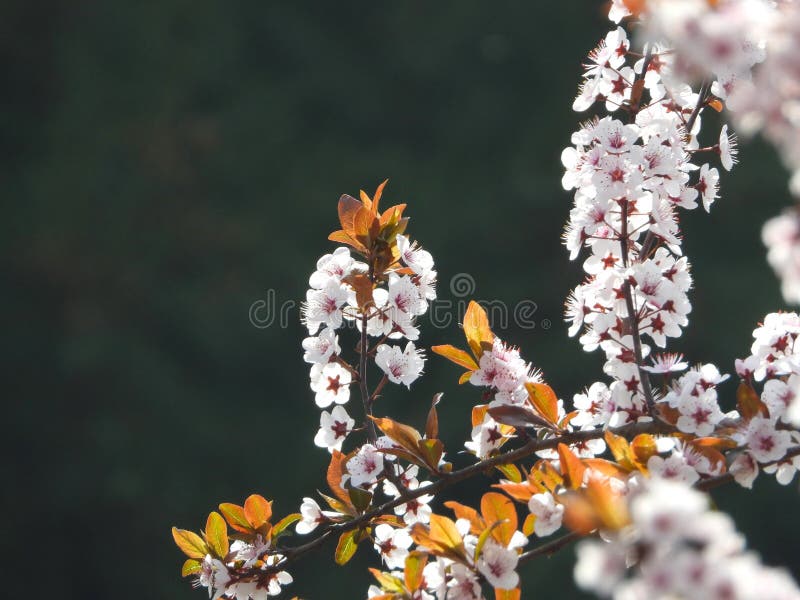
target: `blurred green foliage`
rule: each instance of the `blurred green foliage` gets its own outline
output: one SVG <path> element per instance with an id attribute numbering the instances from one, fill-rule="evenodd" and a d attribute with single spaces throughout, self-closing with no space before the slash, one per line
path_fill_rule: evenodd
<path id="1" fill-rule="evenodd" d="M 607 30 L 599 2 L 315 2 L 135 2 L 9 0 L 0 6 L 0 63 L 6 84 L 0 98 L 0 169 L 8 214 L 2 221 L 5 410 L 4 509 L 4 594 L 38 598 L 42 584 L 64 599 L 200 598 L 178 575 L 182 557 L 169 538 L 170 525 L 199 529 L 219 501 L 240 502 L 252 491 L 274 499 L 278 514 L 292 511 L 321 484 L 327 456 L 311 444 L 318 420 L 299 346 L 303 333 L 295 305 L 287 327 L 253 328 L 248 307 L 274 289 L 278 302 L 301 299 L 317 257 L 332 247 L 325 235 L 336 227 L 335 199 L 390 176 L 389 201 L 410 201 L 411 233 L 435 254 L 444 298 L 452 275 L 468 272 L 477 281 L 477 298 L 537 302 L 537 328 L 501 332 L 532 360 L 565 399 L 600 376 L 601 356 L 584 354 L 561 322 L 562 300 L 582 276 L 578 263 L 569 264 L 559 238 L 571 201 L 560 185 L 560 153 L 581 118 L 570 110 L 583 56 Z M 783 305 L 759 240 L 760 224 L 788 202 L 784 175 L 772 150 L 757 144 L 743 148 L 742 167 L 723 179 L 723 198 L 710 216 L 697 210 L 685 218 L 686 251 L 695 266 L 693 325 L 675 347 L 695 361 L 716 361 L 730 373 L 734 357 L 746 355 L 755 322 Z M 714 494 L 768 560 L 799 570 L 796 484 L 785 490 L 763 477 L 752 494 L 731 487 Z M 450 451 L 456 453 L 468 432 L 468 412 L 480 392 L 455 385 L 459 370 L 432 355 L 424 378 L 409 392 L 389 389 L 377 410 L 421 422 L 433 392 L 445 391 L 441 420 Z M 309 598 L 363 598 L 372 556 L 361 550 L 354 568 L 336 569 L 329 554 L 298 564 L 291 592 Z M 570 550 L 522 568 L 530 590 L 574 597 Z M 461 341 L 456 325 L 437 331 L 422 322 L 424 345 Z"/>

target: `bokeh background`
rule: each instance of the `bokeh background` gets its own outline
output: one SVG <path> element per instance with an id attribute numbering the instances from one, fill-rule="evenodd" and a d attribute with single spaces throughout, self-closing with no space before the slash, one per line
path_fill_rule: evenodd
<path id="1" fill-rule="evenodd" d="M 391 178 L 387 200 L 410 202 L 411 231 L 436 257 L 442 298 L 452 298 L 450 279 L 461 272 L 474 278 L 477 299 L 537 303 L 533 329 L 509 327 L 500 334 L 523 349 L 565 399 L 600 376 L 601 356 L 584 354 L 561 322 L 562 300 L 581 277 L 580 264 L 569 262 L 559 239 L 571 199 L 560 187 L 559 155 L 580 118 L 570 110 L 583 56 L 608 30 L 599 2 L 575 0 L 556 2 L 298 2 L 162 0 L 158 2 L 8 0 L 0 5 L 0 169 L 7 216 L 2 219 L 4 413 L 2 587 L 8 597 L 192 599 L 202 596 L 178 576 L 182 557 L 170 540 L 171 525 L 199 529 L 215 504 L 261 492 L 284 514 L 320 486 L 328 455 L 311 444 L 319 421 L 298 344 L 304 335 L 296 303 L 285 326 L 254 327 L 249 308 L 274 290 L 276 304 L 302 300 L 314 261 L 332 247 L 325 235 L 336 227 L 336 198 Z M 788 203 L 784 174 L 772 150 L 756 142 L 741 149 L 742 166 L 723 179 L 723 196 L 711 216 L 697 210 L 684 218 L 685 246 L 696 276 L 691 327 L 672 347 L 733 372 L 733 358 L 746 355 L 755 322 L 783 304 L 759 240 L 760 224 Z M 752 494 L 731 486 L 714 494 L 768 561 L 800 571 L 796 482 L 784 489 L 762 476 Z M 456 452 L 469 432 L 468 413 L 479 392 L 455 385 L 459 369 L 431 356 L 425 377 L 408 392 L 388 389 L 378 409 L 420 423 L 433 392 L 445 391 L 441 412 L 448 447 Z M 373 556 L 361 549 L 354 569 L 334 569 L 331 549 L 296 566 L 291 593 L 315 599 L 364 598 Z M 571 580 L 572 549 L 521 568 L 531 597 L 580 597 Z M 422 319 L 423 345 L 459 341 L 458 327 L 434 329 Z M 735 385 L 722 387 L 730 407 Z"/>

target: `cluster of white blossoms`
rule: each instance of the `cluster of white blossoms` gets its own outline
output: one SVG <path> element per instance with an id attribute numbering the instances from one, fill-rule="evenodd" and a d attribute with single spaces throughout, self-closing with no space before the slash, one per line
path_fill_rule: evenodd
<path id="1" fill-rule="evenodd" d="M 785 600 L 800 598 L 800 591 L 787 573 L 781 570 L 764 566 L 755 554 L 745 551 L 745 541 L 728 515 L 710 509 L 708 497 L 683 484 L 653 478 L 631 493 L 629 508 L 631 525 L 610 535 L 608 541 L 582 541 L 577 547 L 576 581 L 580 587 L 617 600 L 654 600 L 676 598 L 692 599 Z"/>
<path id="2" fill-rule="evenodd" d="M 574 203 L 563 239 L 573 260 L 584 247 L 590 252 L 583 264 L 586 280 L 573 290 L 567 301 L 566 318 L 571 336 L 585 330 L 580 339 L 586 352 L 600 348 L 606 354 L 605 372 L 614 379 L 609 386 L 598 382 L 573 400 L 580 414 L 571 423 L 598 426 L 616 426 L 635 421 L 646 414 L 646 371 L 666 375 L 686 367 L 686 363 L 663 356 L 654 358 L 651 366 L 643 364 L 651 349 L 649 343 L 639 343 L 645 336 L 658 347 L 665 347 L 667 339 L 680 336 L 692 307 L 686 295 L 693 284 L 688 261 L 682 254 L 677 209 L 694 209 L 700 201 L 707 211 L 718 196 L 719 171 L 708 163 L 696 164 L 692 161 L 706 152 L 718 155 L 722 166 L 729 170 L 736 161 L 736 141 L 723 126 L 714 146 L 701 148 L 698 141 L 706 90 L 696 94 L 688 84 L 678 82 L 673 72 L 671 51 L 655 44 L 643 54 L 632 54 L 625 30 L 620 27 L 610 33 L 589 56 L 583 83 L 573 108 L 583 111 L 600 101 L 608 112 L 618 111 L 627 122 L 610 116 L 587 121 L 572 137 L 573 145 L 562 152 L 562 162 L 566 170 L 562 182 L 564 189 L 575 190 Z M 612 18 L 625 16 L 625 3 L 613 3 Z M 649 96 L 647 104 L 639 107 L 644 89 Z"/>
<path id="3" fill-rule="evenodd" d="M 471 525 L 468 519 L 460 518 L 455 523 L 456 530 L 462 536 L 467 562 L 458 562 L 442 556 L 433 557 L 424 567 L 421 587 L 410 597 L 414 600 L 483 600 L 481 578 L 496 589 L 509 590 L 519 586 L 519 576 L 516 571 L 520 550 L 529 541 L 521 531 L 515 531 L 507 545 L 503 545 L 491 536 L 485 539 L 477 559 L 474 558 L 479 541 L 479 537 L 470 532 Z M 386 592 L 373 584 L 368 591 L 368 598 L 385 597 Z M 382 551 L 387 567 L 403 568 L 403 560 L 393 565 L 386 558 L 386 553 Z M 388 573 L 399 581 L 403 581 L 403 571 Z M 390 547 L 394 545 L 398 529 L 391 538 Z M 425 551 L 424 546 L 417 546 L 420 550 Z M 376 550 L 379 545 L 376 539 Z"/>
<path id="4" fill-rule="evenodd" d="M 790 188 L 795 197 L 800 197 L 800 71 L 797 58 L 800 54 L 800 3 L 792 0 L 723 0 L 716 2 L 701 0 L 648 0 L 643 18 L 650 39 L 667 39 L 675 53 L 675 65 L 683 76 L 715 77 L 710 91 L 725 102 L 738 131 L 746 135 L 760 133 L 777 148 L 786 166 L 792 173 Z M 786 214 L 766 222 L 762 236 L 769 251 L 768 260 L 782 281 L 782 291 L 786 302 L 800 304 L 800 239 L 795 214 Z"/>
<path id="5" fill-rule="evenodd" d="M 303 310 L 303 321 L 310 335 L 302 343 L 305 361 L 311 364 L 310 383 L 318 407 L 324 409 L 320 417 L 320 428 L 315 437 L 315 444 L 330 451 L 339 450 L 356 423 L 343 407 L 350 399 L 350 386 L 358 377 L 356 370 L 342 359 L 337 331 L 349 322 L 354 322 L 359 332 L 363 324 L 356 291 L 351 283 L 354 277 L 368 275 L 368 265 L 353 258 L 348 248 L 341 247 L 318 259 L 316 270 L 311 274 Z M 367 316 L 367 335 L 385 341 L 405 338 L 409 340 L 404 349 L 381 342 L 375 349 L 375 363 L 392 383 L 410 385 L 422 373 L 425 355 L 410 340 L 418 339 L 419 331 L 415 325 L 416 318 L 427 311 L 429 302 L 435 299 L 436 273 L 430 253 L 422 249 L 402 235 L 396 235 L 396 241 L 399 253 L 399 263 L 385 276 L 384 287 L 375 287 Z"/>
<path id="6" fill-rule="evenodd" d="M 789 484 L 800 465 L 800 457 L 788 455 L 789 448 L 800 446 L 800 433 L 791 427 L 800 426 L 800 345 L 796 342 L 800 333 L 800 316 L 795 313 L 771 313 L 766 316 L 762 325 L 753 331 L 754 340 L 749 357 L 736 361 L 736 369 L 744 384 L 750 386 L 756 382 L 764 383 L 760 394 L 761 406 L 759 412 L 743 422 L 732 436 L 744 450 L 731 465 L 731 470 L 740 484 L 750 488 L 762 464 L 766 473 L 775 473 L 778 483 Z"/>
<path id="7" fill-rule="evenodd" d="M 536 383 L 542 382 L 541 373 L 520 356 L 519 349 L 508 345 L 496 336 L 490 349 L 484 350 L 479 360 L 478 367 L 470 376 L 470 383 L 477 386 L 488 388 L 491 398 L 490 407 L 505 405 L 523 406 L 527 403 L 528 395 L 525 384 L 529 382 Z M 497 423 L 487 411 L 480 423 L 476 424 L 471 431 L 471 440 L 465 443 L 465 447 L 479 458 L 483 459 L 488 457 L 512 436 L 513 428 Z"/>
<path id="8" fill-rule="evenodd" d="M 280 595 L 281 586 L 292 583 L 293 578 L 287 571 L 279 570 L 261 578 L 249 577 L 245 580 L 238 579 L 233 572 L 237 569 L 246 568 L 251 569 L 258 566 L 265 571 L 273 570 L 284 560 L 284 556 L 278 553 L 258 535 L 252 543 L 237 540 L 232 543 L 227 557 L 222 561 L 207 554 L 202 562 L 200 570 L 193 586 L 208 588 L 210 600 L 222 598 L 233 600 L 266 600 L 267 597 Z"/>

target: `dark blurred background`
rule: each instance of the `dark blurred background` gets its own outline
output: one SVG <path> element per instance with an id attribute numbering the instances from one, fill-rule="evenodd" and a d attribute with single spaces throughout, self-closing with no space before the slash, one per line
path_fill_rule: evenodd
<path id="1" fill-rule="evenodd" d="M 0 170 L 7 214 L 2 223 L 4 414 L 3 591 L 9 597 L 200 599 L 178 573 L 183 557 L 171 542 L 170 526 L 200 529 L 208 512 L 222 501 L 240 502 L 252 491 L 272 498 L 280 515 L 296 510 L 301 499 L 320 487 L 328 455 L 311 444 L 319 421 L 299 346 L 304 334 L 296 304 L 286 326 L 254 327 L 248 316 L 251 305 L 274 290 L 276 303 L 301 300 L 316 259 L 334 246 L 325 238 L 336 226 L 336 198 L 391 178 L 386 200 L 410 202 L 411 234 L 434 254 L 440 275 L 440 296 L 451 299 L 450 278 L 461 272 L 474 277 L 477 298 L 536 302 L 535 328 L 502 330 L 539 367 L 564 399 L 600 377 L 601 355 L 585 355 L 561 322 L 562 300 L 582 276 L 579 263 L 569 263 L 559 238 L 572 200 L 560 187 L 560 153 L 582 116 L 570 111 L 585 54 L 608 30 L 599 2 L 264 2 L 6 0 L 0 6 Z M 685 336 L 672 346 L 696 361 L 714 361 L 732 373 L 734 358 L 747 355 L 754 323 L 783 304 L 759 239 L 761 223 L 789 202 L 783 173 L 772 150 L 755 143 L 742 149 L 742 166 L 723 178 L 723 196 L 711 216 L 696 210 L 684 218 L 685 251 L 694 263 L 693 321 Z M 767 560 L 799 572 L 796 482 L 786 489 L 761 476 L 753 493 L 731 486 L 714 494 Z M 420 424 L 433 392 L 445 391 L 441 412 L 448 449 L 456 453 L 469 433 L 468 408 L 480 399 L 475 388 L 456 386 L 459 370 L 434 355 L 411 392 L 390 388 L 378 409 Z M 365 597 L 372 552 L 361 549 L 353 569 L 334 569 L 331 548 L 292 569 L 296 582 L 287 593 L 313 599 Z M 579 597 L 571 580 L 572 549 L 521 568 L 528 587 L 542 597 Z M 456 325 L 437 330 L 422 319 L 423 345 L 461 341 Z M 730 408 L 734 385 L 722 388 Z"/>

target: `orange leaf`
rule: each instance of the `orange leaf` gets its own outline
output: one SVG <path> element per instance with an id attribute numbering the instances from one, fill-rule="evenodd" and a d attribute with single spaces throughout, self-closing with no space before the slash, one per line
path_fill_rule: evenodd
<path id="1" fill-rule="evenodd" d="M 363 245 L 344 231 L 342 230 L 337 230 L 329 235 L 328 239 L 332 241 L 349 245 L 362 254 L 366 254 L 367 250 Z"/>
<path id="2" fill-rule="evenodd" d="M 327 473 L 327 482 L 331 490 L 337 498 L 343 502 L 347 507 L 352 507 L 349 495 L 341 486 L 343 471 L 343 463 L 347 457 L 338 450 L 334 450 L 332 454 Z"/>
<path id="3" fill-rule="evenodd" d="M 458 384 L 462 385 L 469 381 L 473 373 L 473 371 L 466 371 L 459 377 Z"/>
<path id="4" fill-rule="evenodd" d="M 372 420 L 382 432 L 402 447 L 414 454 L 418 454 L 418 443 L 422 438 L 419 432 L 412 427 L 395 421 L 389 418 L 380 418 L 370 416 Z"/>
<path id="5" fill-rule="evenodd" d="M 372 201 L 372 211 L 376 213 L 378 212 L 379 204 L 383 191 L 389 180 L 387 179 L 380 184 L 378 186 L 373 196 Z"/>
<path id="6" fill-rule="evenodd" d="M 356 293 L 356 300 L 358 307 L 362 313 L 374 305 L 373 292 L 373 283 L 367 275 L 363 273 L 353 273 L 342 278 L 342 282 L 351 286 Z"/>
<path id="7" fill-rule="evenodd" d="M 520 587 L 509 590 L 495 588 L 495 600 L 521 600 L 521 591 Z"/>
<path id="8" fill-rule="evenodd" d="M 192 559 L 204 559 L 208 551 L 207 543 L 199 536 L 191 531 L 180 529 L 173 527 L 172 530 L 173 539 L 180 550 L 188 557 Z"/>
<path id="9" fill-rule="evenodd" d="M 558 444 L 558 451 L 561 469 L 563 475 L 567 486 L 572 489 L 577 489 L 582 485 L 584 476 L 586 469 L 581 460 L 573 453 L 569 447 L 562 443 Z"/>
<path id="10" fill-rule="evenodd" d="M 528 392 L 530 402 L 543 417 L 549 422 L 554 424 L 558 424 L 558 399 L 553 389 L 548 384 L 540 383 L 526 382 L 525 387 Z"/>
<path id="11" fill-rule="evenodd" d="M 624 437 L 615 434 L 610 431 L 606 431 L 604 437 L 608 447 L 618 464 L 629 471 L 639 470 L 639 466 L 627 441 Z"/>
<path id="12" fill-rule="evenodd" d="M 444 548 L 450 549 L 459 554 L 464 553 L 463 539 L 452 520 L 443 516 L 432 514 L 430 521 L 430 536 L 433 541 L 438 543 Z"/>
<path id="13" fill-rule="evenodd" d="M 223 503 L 219 505 L 220 511 L 227 521 L 231 528 L 242 533 L 253 533 L 253 528 L 248 521 L 245 515 L 243 507 L 230 503 Z"/>
<path id="14" fill-rule="evenodd" d="M 485 347 L 490 348 L 494 340 L 494 336 L 491 330 L 485 310 L 476 301 L 470 301 L 463 320 L 463 327 L 466 338 L 471 349 L 474 355 L 479 358 L 482 354 Z"/>
<path id="15" fill-rule="evenodd" d="M 448 501 L 443 504 L 454 512 L 456 519 L 467 519 L 470 523 L 470 533 L 477 535 L 486 528 L 486 524 L 481 516 L 475 509 L 455 501 Z"/>
<path id="16" fill-rule="evenodd" d="M 637 461 L 642 465 L 646 465 L 649 458 L 659 453 L 655 439 L 652 435 L 643 433 L 636 436 L 632 441 L 630 447 Z"/>
<path id="17" fill-rule="evenodd" d="M 531 496 L 536 492 L 527 481 L 522 483 L 503 483 L 493 484 L 492 487 L 502 490 L 512 498 L 518 501 L 526 503 L 530 500 Z"/>
<path id="18" fill-rule="evenodd" d="M 474 359 L 465 351 L 448 344 L 444 345 L 439 345 L 431 347 L 432 351 L 444 357 L 458 365 L 470 370 L 471 371 L 478 370 L 478 365 Z"/>
<path id="19" fill-rule="evenodd" d="M 534 529 L 536 517 L 536 515 L 530 512 L 526 517 L 523 523 L 522 532 L 525 536 L 530 537 L 534 533 Z"/>
<path id="20" fill-rule="evenodd" d="M 427 439 L 418 441 L 418 451 L 425 463 L 432 472 L 436 473 L 438 470 L 439 462 L 443 454 L 443 443 L 437 439 Z"/>
<path id="21" fill-rule="evenodd" d="M 724 104 L 719 99 L 715 98 L 708 101 L 708 105 L 712 108 L 717 112 L 721 112 L 724 108 Z"/>
<path id="22" fill-rule="evenodd" d="M 753 387 L 749 383 L 742 381 L 739 385 L 736 393 L 737 401 L 737 407 L 742 417 L 748 420 L 759 415 L 768 416 L 769 412 L 767 407 L 761 400 Z"/>
<path id="23" fill-rule="evenodd" d="M 506 496 L 496 492 L 488 492 L 481 498 L 481 511 L 484 521 L 488 524 L 501 522 L 493 529 L 492 536 L 506 547 L 509 544 L 513 535 L 517 528 L 518 520 L 516 509 L 512 501 Z"/>
<path id="24" fill-rule="evenodd" d="M 271 503 L 261 496 L 254 493 L 246 499 L 244 506 L 244 514 L 253 529 L 258 529 L 269 521 L 272 515 Z"/>
<path id="25" fill-rule="evenodd" d="M 344 232 L 351 237 L 355 238 L 355 230 L 354 223 L 358 211 L 364 208 L 362 203 L 351 196 L 347 194 L 343 194 L 340 198 L 338 204 L 338 213 L 341 226 Z"/>
<path id="26" fill-rule="evenodd" d="M 471 418 L 472 426 L 476 427 L 482 423 L 486 414 L 488 413 L 488 405 L 477 405 L 472 408 L 471 414 Z"/>
<path id="27" fill-rule="evenodd" d="M 441 392 L 434 395 L 426 421 L 425 437 L 429 439 L 434 439 L 438 437 L 439 424 L 438 421 L 438 414 L 436 408 L 443 395 Z"/>
<path id="28" fill-rule="evenodd" d="M 619 530 L 630 522 L 626 500 L 618 489 L 613 487 L 609 479 L 597 477 L 590 477 L 585 488 L 585 494 L 591 503 L 604 528 L 610 530 Z"/>

